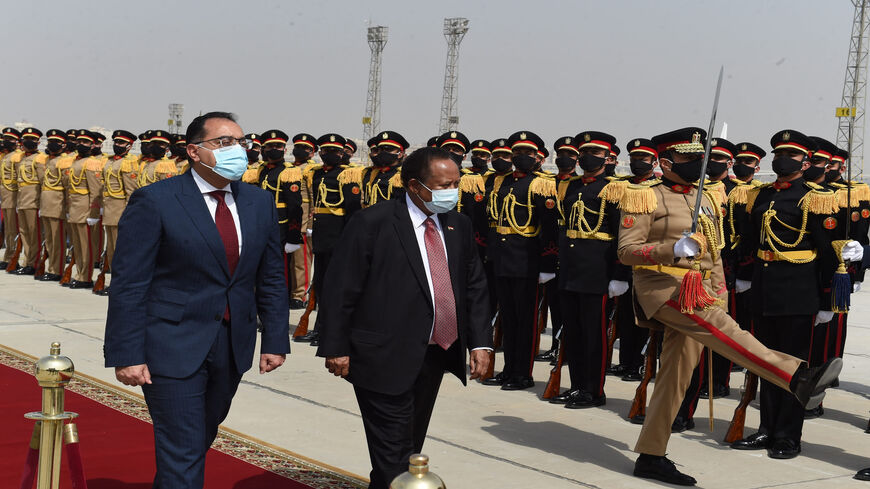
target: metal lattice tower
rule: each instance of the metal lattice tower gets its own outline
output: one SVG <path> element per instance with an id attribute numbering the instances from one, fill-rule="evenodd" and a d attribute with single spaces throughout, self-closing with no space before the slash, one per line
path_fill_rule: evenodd
<path id="1" fill-rule="evenodd" d="M 445 18 L 443 31 L 448 45 L 447 59 L 445 71 L 440 120 L 439 125 L 439 134 L 455 129 L 459 121 L 457 110 L 458 92 L 458 73 L 457 69 L 459 50 L 459 45 L 467 32 L 469 20 L 465 18 Z"/>
<path id="2" fill-rule="evenodd" d="M 376 26 L 374 27 L 368 27 L 367 34 L 368 43 L 371 50 L 371 56 L 369 74 L 368 89 L 365 115 L 363 118 L 364 140 L 366 141 L 379 131 L 380 117 L 381 93 L 381 76 L 382 54 L 384 48 L 387 41 L 388 32 L 388 28 L 384 26 Z"/>
<path id="3" fill-rule="evenodd" d="M 172 103 L 168 107 L 169 112 L 168 127 L 168 131 L 172 134 L 179 134 L 183 133 L 183 125 L 182 121 L 184 108 L 183 104 Z"/>
<path id="4" fill-rule="evenodd" d="M 870 42 L 870 8 L 868 8 L 868 0 L 852 0 L 855 10 L 847 64 L 842 96 L 842 108 L 846 109 L 848 116 L 843 116 L 838 112 L 837 145 L 842 148 L 847 148 L 850 154 L 850 163 L 853 180 L 861 180 L 863 176 L 864 160 L 864 131 L 868 54 L 868 42 Z"/>

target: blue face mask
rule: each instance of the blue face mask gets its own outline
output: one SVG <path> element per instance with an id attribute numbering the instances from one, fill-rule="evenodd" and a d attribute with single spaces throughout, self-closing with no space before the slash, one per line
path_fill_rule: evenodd
<path id="1" fill-rule="evenodd" d="M 458 189 L 450 189 L 432 190 L 420 182 L 423 187 L 430 191 L 432 195 L 432 201 L 423 201 L 425 207 L 431 212 L 436 214 L 448 212 L 456 207 L 459 198 Z"/>
<path id="2" fill-rule="evenodd" d="M 214 149 L 210 149 L 215 158 L 215 166 L 209 168 L 215 173 L 223 178 L 232 181 L 239 181 L 247 168 L 248 160 L 246 151 L 239 143 L 232 146 Z"/>

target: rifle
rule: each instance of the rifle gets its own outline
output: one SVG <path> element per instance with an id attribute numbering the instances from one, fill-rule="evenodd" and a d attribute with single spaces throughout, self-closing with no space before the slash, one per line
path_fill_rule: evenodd
<path id="1" fill-rule="evenodd" d="M 40 246 L 38 254 L 36 258 L 35 267 L 35 278 L 45 274 L 45 263 L 47 255 L 47 250 L 45 241 L 43 241 Z"/>
<path id="2" fill-rule="evenodd" d="M 107 250 L 104 250 L 100 261 L 101 267 L 101 271 L 97 278 L 93 288 L 93 292 L 102 292 L 105 288 L 105 278 L 107 266 L 106 267 L 107 254 Z"/>
<path id="3" fill-rule="evenodd" d="M 309 317 L 311 313 L 315 308 L 317 299 L 312 286 L 309 291 L 309 297 L 308 304 L 293 334 L 293 338 L 304 336 L 308 333 L 309 325 Z"/>
<path id="4" fill-rule="evenodd" d="M 564 352 L 565 346 L 564 341 L 559 341 L 558 346 L 558 355 L 556 365 L 551 370 L 549 379 L 542 396 L 543 399 L 550 399 L 558 395 L 559 393 L 561 382 L 561 373 L 564 360 Z M 557 338 L 560 336 L 562 329 L 553 338 Z"/>
<path id="5" fill-rule="evenodd" d="M 610 314 L 609 320 L 608 337 L 606 360 L 606 367 L 611 367 L 614 345 L 617 337 L 616 314 L 619 304 L 619 296 L 614 298 L 613 305 L 613 309 Z"/>
<path id="6" fill-rule="evenodd" d="M 68 251 L 70 258 L 69 262 L 64 270 L 63 275 L 59 283 L 64 284 L 70 283 L 71 280 L 72 270 L 75 264 L 75 256 L 73 248 L 69 248 Z"/>
<path id="7" fill-rule="evenodd" d="M 747 371 L 744 383 L 744 391 L 740 401 L 735 410 L 724 440 L 727 443 L 732 443 L 743 438 L 746 410 L 749 404 L 756 398 L 756 394 L 758 382 L 758 375 Z"/>
<path id="8" fill-rule="evenodd" d="M 19 233 L 16 238 L 16 248 L 7 266 L 6 271 L 11 272 L 15 271 L 18 267 L 18 263 L 19 259 L 22 249 L 23 244 L 21 234 Z"/>
<path id="9" fill-rule="evenodd" d="M 489 352 L 490 360 L 489 366 L 487 371 L 483 375 L 480 380 L 486 380 L 494 376 L 495 352 L 495 345 L 493 349 Z M 500 317 L 497 310 L 491 321 L 494 331 L 496 327 L 499 327 Z"/>
<path id="10" fill-rule="evenodd" d="M 644 376 L 639 386 L 637 387 L 634 399 L 631 406 L 628 417 L 633 422 L 642 420 L 645 415 L 647 387 L 652 378 L 655 374 L 657 362 L 658 339 L 661 333 L 657 331 L 650 331 L 649 337 L 644 348 L 646 359 L 644 370 Z"/>
<path id="11" fill-rule="evenodd" d="M 533 358 L 539 351 L 541 335 L 547 324 L 547 309 L 546 284 L 539 284 L 537 288 L 536 306 L 534 322 L 534 330 L 535 338 L 533 348 Z M 534 364 L 534 359 L 531 363 Z"/>

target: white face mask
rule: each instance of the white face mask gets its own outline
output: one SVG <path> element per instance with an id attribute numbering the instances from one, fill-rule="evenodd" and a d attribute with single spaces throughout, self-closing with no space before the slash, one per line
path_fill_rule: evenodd
<path id="1" fill-rule="evenodd" d="M 433 190 L 429 188 L 420 181 L 420 185 L 429 190 L 432 195 L 432 201 L 423 201 L 425 207 L 431 212 L 436 214 L 448 212 L 456 207 L 459 197 L 458 188 L 454 189 L 447 189 Z"/>

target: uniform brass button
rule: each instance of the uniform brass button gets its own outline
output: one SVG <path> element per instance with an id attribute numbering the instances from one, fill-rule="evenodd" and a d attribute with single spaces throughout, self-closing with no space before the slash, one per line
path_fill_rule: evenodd
<path id="1" fill-rule="evenodd" d="M 573 248 L 574 246 L 573 242 L 572 245 L 571 243 L 569 247 Z"/>
<path id="2" fill-rule="evenodd" d="M 504 241 L 502 242 L 506 241 L 506 238 L 502 238 L 501 241 Z"/>
<path id="3" fill-rule="evenodd" d="M 766 263 L 765 262 L 764 267 L 768 267 L 770 265 Z"/>

